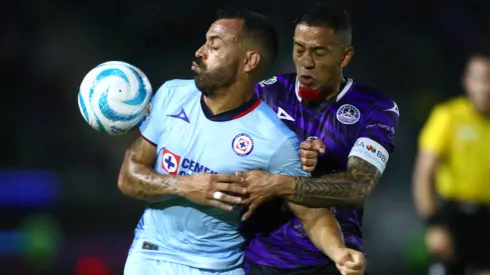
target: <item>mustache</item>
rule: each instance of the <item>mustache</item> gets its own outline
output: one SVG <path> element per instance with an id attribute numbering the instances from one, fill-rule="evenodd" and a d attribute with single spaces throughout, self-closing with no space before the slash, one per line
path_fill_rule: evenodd
<path id="1" fill-rule="evenodd" d="M 205 69 L 206 66 L 204 64 L 202 59 L 200 58 L 196 58 L 193 60 L 200 69 Z"/>

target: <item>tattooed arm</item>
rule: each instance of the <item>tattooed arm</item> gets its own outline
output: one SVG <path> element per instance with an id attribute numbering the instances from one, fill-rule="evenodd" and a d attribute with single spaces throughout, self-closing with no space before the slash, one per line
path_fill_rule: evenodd
<path id="1" fill-rule="evenodd" d="M 125 156 L 119 175 L 118 184 L 120 191 L 124 194 L 138 199 L 147 200 L 151 200 L 167 194 L 177 194 L 177 189 L 176 185 L 178 181 L 177 176 L 167 175 L 163 175 L 155 172 L 153 169 L 154 164 L 157 157 L 156 153 L 156 149 L 154 145 L 146 140 L 140 135 L 135 140 L 127 150 Z"/>
<path id="2" fill-rule="evenodd" d="M 158 199 L 164 195 L 177 195 L 199 204 L 213 206 L 228 211 L 233 210 L 233 207 L 225 203 L 240 203 L 242 199 L 241 195 L 245 194 L 246 190 L 241 185 L 241 178 L 233 175 L 200 173 L 188 176 L 179 176 L 159 174 L 152 169 L 157 158 L 155 146 L 140 135 L 132 144 L 126 152 L 125 158 L 119 174 L 118 186 L 123 194 L 139 199 L 150 201 Z M 223 193 L 220 200 L 214 199 L 214 193 L 218 191 L 223 192 L 230 192 L 238 195 L 227 194 Z"/>
<path id="3" fill-rule="evenodd" d="M 381 176 L 381 172 L 375 166 L 364 160 L 355 156 L 351 156 L 348 160 L 347 170 L 343 172 L 331 174 L 320 177 L 309 178 L 307 177 L 286 177 L 282 176 L 276 179 L 286 183 L 284 186 L 289 186 L 289 190 L 287 198 L 294 203 L 311 207 L 322 207 L 346 205 L 359 206 L 363 205 L 365 201 L 378 182 Z"/>
<path id="4" fill-rule="evenodd" d="M 247 190 L 250 196 L 244 203 L 253 203 L 249 206 L 249 210 L 244 216 L 245 219 L 249 217 L 256 207 L 268 198 L 279 196 L 287 198 L 291 203 L 313 208 L 348 205 L 353 206 L 362 206 L 381 177 L 382 172 L 376 167 L 367 161 L 356 156 L 352 156 L 348 158 L 347 170 L 343 172 L 317 177 L 289 176 L 282 174 L 273 174 L 260 170 L 254 170 L 238 174 L 245 179 L 244 180 L 247 186 Z"/>
<path id="5" fill-rule="evenodd" d="M 167 175 L 158 173 L 153 169 L 157 156 L 156 144 L 159 140 L 165 123 L 161 120 L 166 116 L 163 110 L 167 110 L 168 98 L 172 84 L 171 82 L 165 82 L 165 84 L 155 93 L 147 110 L 148 111 L 147 118 L 143 121 L 139 128 L 140 134 L 127 150 L 125 156 L 119 175 L 118 186 L 123 194 L 139 199 L 151 201 L 157 200 L 165 195 L 176 195 L 184 197 L 191 201 L 204 205 L 211 205 L 226 210 L 230 210 L 233 208 L 224 202 L 238 203 L 242 200 L 241 196 L 233 196 L 223 192 L 239 194 L 244 194 L 246 190 L 240 185 L 241 179 L 233 175 L 226 175 L 203 173 L 199 173 L 188 176 Z M 215 199 L 217 190 L 221 192 L 220 200 Z"/>
<path id="6" fill-rule="evenodd" d="M 345 172 L 330 174 L 319 177 L 296 177 L 279 174 L 269 174 L 263 171 L 251 171 L 243 174 L 250 196 L 249 201 L 265 201 L 265 198 L 276 196 L 284 197 L 293 203 L 313 208 L 333 206 L 362 206 L 378 182 L 395 147 L 394 142 L 395 129 L 398 124 L 399 111 L 395 102 L 384 99 L 376 102 L 371 111 L 367 113 L 357 139 L 354 143 L 349 154 Z M 317 154 L 322 151 L 322 146 L 315 146 L 306 149 L 316 151 L 312 162 L 310 156 L 302 154 L 300 156 L 304 168 L 311 172 L 315 168 Z M 323 147 L 324 154 L 330 153 Z M 306 169 L 311 166 L 313 169 Z"/>
<path id="7" fill-rule="evenodd" d="M 399 117 L 399 111 L 396 103 L 390 100 L 380 100 L 376 102 L 371 110 L 366 116 L 358 137 L 351 150 L 347 164 L 347 168 L 344 172 L 326 175 L 320 177 L 312 178 L 296 177 L 289 180 L 289 187 L 291 192 L 287 198 L 294 203 L 312 207 L 320 207 L 341 205 L 362 206 L 378 182 L 387 164 L 390 155 L 393 151 L 395 146 L 394 144 L 395 128 L 397 128 Z"/>

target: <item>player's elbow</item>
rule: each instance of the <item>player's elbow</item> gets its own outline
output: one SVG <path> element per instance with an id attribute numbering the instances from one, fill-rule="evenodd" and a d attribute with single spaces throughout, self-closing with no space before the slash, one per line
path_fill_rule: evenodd
<path id="1" fill-rule="evenodd" d="M 352 207 L 363 208 L 368 199 L 369 195 L 365 193 L 366 194 L 359 194 L 351 196 L 350 199 L 349 199 L 345 201 L 340 205 L 336 205 L 339 206 L 347 206 Z"/>
<path id="2" fill-rule="evenodd" d="M 422 151 L 417 158 L 414 171 L 412 178 L 412 193 L 415 206 L 418 213 L 424 216 L 434 211 L 435 200 L 435 172 L 440 160 L 436 156 Z"/>
<path id="3" fill-rule="evenodd" d="M 119 175 L 117 185 L 122 194 L 126 195 L 130 195 L 130 184 L 127 179 L 126 174 L 125 170 L 124 172 L 124 167 L 123 167 L 120 172 Z"/>
<path id="4" fill-rule="evenodd" d="M 374 188 L 375 184 L 374 179 L 372 182 L 368 184 L 361 182 L 356 182 L 352 184 L 357 188 L 353 188 L 353 190 L 354 194 L 350 196 L 350 201 L 348 202 L 349 206 L 358 207 L 364 207 L 364 206 L 372 192 Z"/>
<path id="5" fill-rule="evenodd" d="M 438 155 L 424 150 L 420 150 L 417 157 L 415 164 L 415 168 L 412 175 L 414 188 L 418 188 L 419 186 L 424 185 L 431 182 L 435 174 L 435 172 L 441 161 L 441 159 Z"/>
<path id="6" fill-rule="evenodd" d="M 353 200 L 352 202 L 352 206 L 356 207 L 363 208 L 367 201 L 368 195 L 366 195 L 361 197 L 360 197 Z"/>
<path id="7" fill-rule="evenodd" d="M 127 158 L 129 156 L 126 156 L 126 158 L 123 163 L 119 173 L 117 185 L 122 194 L 130 196 L 132 188 L 131 183 L 129 170 L 128 170 L 130 165 Z"/>

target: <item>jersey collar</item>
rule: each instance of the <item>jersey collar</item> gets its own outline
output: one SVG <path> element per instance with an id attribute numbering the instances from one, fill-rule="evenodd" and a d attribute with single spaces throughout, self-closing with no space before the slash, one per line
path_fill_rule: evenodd
<path id="1" fill-rule="evenodd" d="M 354 82 L 352 79 L 348 78 L 344 78 L 343 88 L 341 89 L 340 93 L 338 93 L 336 97 L 334 97 L 330 100 L 327 101 L 331 103 L 336 102 L 337 102 L 344 97 L 346 93 L 350 90 Z M 295 88 L 295 93 L 299 101 L 302 102 L 302 99 L 299 94 L 299 81 L 298 77 L 296 77 Z"/>
<path id="2" fill-rule="evenodd" d="M 207 118 L 212 121 L 216 121 L 221 122 L 233 120 L 241 117 L 246 115 L 252 111 L 257 107 L 258 107 L 261 102 L 261 100 L 254 94 L 250 100 L 237 108 L 226 112 L 214 115 L 206 104 L 204 100 L 204 96 L 201 95 L 200 102 L 203 112 L 206 117 Z"/>

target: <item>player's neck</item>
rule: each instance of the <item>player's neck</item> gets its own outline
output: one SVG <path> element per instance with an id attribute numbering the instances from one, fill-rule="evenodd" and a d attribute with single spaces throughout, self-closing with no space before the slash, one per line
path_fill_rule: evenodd
<path id="1" fill-rule="evenodd" d="M 487 119 L 490 119 L 490 108 L 489 104 L 487 104 L 479 102 L 472 102 L 473 108 L 476 113 L 477 113 L 481 116 Z"/>
<path id="2" fill-rule="evenodd" d="M 490 120 L 490 108 L 482 108 L 481 110 L 477 110 L 477 112 L 479 112 L 481 116 L 482 116 L 488 120 Z"/>
<path id="3" fill-rule="evenodd" d="M 333 82 L 333 84 L 328 87 L 326 87 L 322 90 L 321 91 L 321 96 L 319 100 L 315 102 L 305 102 L 308 104 L 312 105 L 319 104 L 321 105 L 322 103 L 330 101 L 338 95 L 343 87 L 345 86 L 345 80 L 343 76 L 343 74 L 340 74 L 338 78 Z"/>
<path id="4" fill-rule="evenodd" d="M 235 85 L 231 85 L 230 87 L 223 88 L 216 92 L 216 95 L 212 97 L 208 97 L 204 96 L 204 100 L 207 106 L 211 112 L 215 115 L 236 109 L 245 103 L 251 100 L 254 93 L 254 85 L 244 87 L 244 86 Z"/>
<path id="5" fill-rule="evenodd" d="M 344 84 L 345 80 L 342 72 L 337 77 L 334 83 L 325 93 L 325 98 L 324 96 L 325 101 L 331 100 L 333 98 L 339 94 L 341 90 L 341 87 L 344 87 Z"/>

